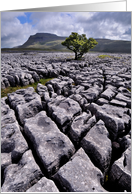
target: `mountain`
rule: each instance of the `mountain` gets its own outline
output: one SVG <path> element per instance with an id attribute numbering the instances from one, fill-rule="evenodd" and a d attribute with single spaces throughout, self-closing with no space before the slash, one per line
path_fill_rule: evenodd
<path id="1" fill-rule="evenodd" d="M 37 33 L 34 35 L 30 36 L 26 42 L 23 45 L 15 47 L 11 49 L 8 49 L 9 50 L 21 51 L 22 50 L 36 50 L 53 51 L 69 51 L 67 48 L 61 45 L 61 42 L 65 40 L 66 38 L 67 37 L 58 36 L 54 34 L 46 33 Z M 131 53 L 131 41 L 116 40 L 104 39 L 96 39 L 96 40 L 98 43 L 95 48 L 94 48 L 89 51 L 99 52 L 103 52 L 118 53 Z M 6 49 L 2 49 L 2 50 L 6 50 Z"/>
<path id="2" fill-rule="evenodd" d="M 29 37 L 29 39 L 22 45 L 18 47 L 21 48 L 31 48 L 36 49 L 34 48 L 38 49 L 51 50 L 59 50 L 63 49 L 63 50 L 65 49 L 64 46 L 60 45 L 62 44 L 60 43 L 66 39 L 66 37 L 56 36 L 58 35 L 47 33 L 36 33 L 36 34 Z"/>

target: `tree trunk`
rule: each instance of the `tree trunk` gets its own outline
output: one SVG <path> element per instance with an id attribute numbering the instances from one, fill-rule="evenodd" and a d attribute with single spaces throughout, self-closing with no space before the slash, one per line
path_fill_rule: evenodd
<path id="1" fill-rule="evenodd" d="M 75 60 L 77 60 L 78 56 L 77 58 L 77 53 L 75 51 Z"/>

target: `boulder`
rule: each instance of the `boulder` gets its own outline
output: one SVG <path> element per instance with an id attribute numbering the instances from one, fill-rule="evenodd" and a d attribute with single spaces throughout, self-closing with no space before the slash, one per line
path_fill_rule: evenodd
<path id="1" fill-rule="evenodd" d="M 24 192 L 38 181 L 43 175 L 40 169 L 36 163 L 32 155 L 31 150 L 30 150 L 26 152 L 25 152 L 22 157 L 18 164 L 12 164 L 7 167 L 4 172 L 4 182 L 1 189 L 2 192 Z"/>
<path id="2" fill-rule="evenodd" d="M 41 167 L 48 177 L 52 176 L 64 163 L 68 161 L 70 157 L 74 154 L 75 150 L 75 149 L 69 138 L 62 133 L 60 131 L 54 122 L 46 115 L 45 111 L 42 111 L 32 118 L 26 119 L 25 122 L 24 129 L 24 133 L 27 138 L 31 142 L 33 150 L 35 153 L 42 167 Z"/>
<path id="3" fill-rule="evenodd" d="M 1 80 L 2 82 L 1 83 L 4 83 L 2 84 L 3 87 L 2 88 L 5 89 L 5 87 L 9 87 L 10 86 L 9 80 L 6 77 L 1 77 Z M 3 88 L 4 87 L 4 88 Z"/>
<path id="4" fill-rule="evenodd" d="M 2 100 L 1 107 L 2 112 L 1 115 L 1 152 L 4 153 L 10 153 L 11 155 L 11 160 L 13 163 L 17 163 L 19 161 L 23 154 L 28 148 L 27 142 L 25 140 L 22 134 L 21 133 L 20 128 L 16 119 L 15 114 L 13 110 L 9 108 L 9 106 L 4 103 L 5 101 L 4 97 Z"/>
<path id="5" fill-rule="evenodd" d="M 8 107 L 10 106 L 6 106 L 5 108 L 4 106 L 4 111 L 2 107 L 2 114 L 4 114 L 1 118 L 1 123 L 3 123 L 3 125 L 9 123 L 7 124 L 12 123 L 14 123 L 16 120 L 16 118 L 13 110 Z M 7 113 L 4 112 L 8 111 L 7 112 Z"/>
<path id="6" fill-rule="evenodd" d="M 47 92 L 48 91 L 46 86 L 45 86 L 40 83 L 38 83 L 36 90 L 38 94 L 42 97 L 44 92 Z"/>
<path id="7" fill-rule="evenodd" d="M 114 116 L 108 114 L 104 111 L 97 111 L 95 115 L 97 120 L 101 120 L 100 119 L 104 122 L 106 127 L 110 134 L 110 139 L 114 141 L 115 139 L 116 141 L 116 138 L 124 132 L 125 128 L 124 122 L 120 119 Z"/>
<path id="8" fill-rule="evenodd" d="M 118 91 L 124 95 L 125 96 L 131 98 L 131 93 L 127 88 L 123 87 L 119 87 L 118 90 Z"/>
<path id="9" fill-rule="evenodd" d="M 25 104 L 26 103 L 25 101 L 25 97 L 26 95 L 26 100 L 29 95 L 31 98 L 34 92 L 34 88 L 32 87 L 30 87 L 26 89 L 21 89 L 17 90 L 14 92 L 8 94 L 8 98 L 9 104 L 12 109 L 16 110 L 17 105 L 21 104 Z"/>
<path id="10" fill-rule="evenodd" d="M 99 105 L 108 104 L 108 100 L 104 98 L 100 98 L 95 102 Z"/>
<path id="11" fill-rule="evenodd" d="M 69 192 L 105 192 L 105 189 L 102 187 L 101 183 L 103 176 L 100 170 L 93 165 L 93 164 L 82 148 L 80 148 L 76 153 L 72 158 L 70 158 L 72 159 L 59 169 L 59 171 L 53 176 L 53 180 L 57 183 L 56 184 L 60 186 L 62 191 Z"/>
<path id="12" fill-rule="evenodd" d="M 27 143 L 24 138 L 20 131 L 20 129 L 18 125 L 17 121 L 11 124 L 2 125 L 1 136 L 2 134 L 1 143 L 1 152 L 4 153 L 10 153 L 11 151 L 11 155 L 12 163 L 17 163 L 20 159 L 25 151 L 28 150 L 28 146 Z"/>
<path id="13" fill-rule="evenodd" d="M 118 142 L 120 145 L 123 153 L 128 147 L 132 146 L 131 145 L 131 137 L 128 133 L 128 135 L 124 136 L 123 137 L 118 139 Z"/>
<path id="14" fill-rule="evenodd" d="M 126 107 L 127 105 L 127 103 L 123 101 L 119 101 L 119 100 L 114 99 L 110 101 L 110 104 L 117 106 Z"/>
<path id="15" fill-rule="evenodd" d="M 87 102 L 86 98 L 83 97 L 79 94 L 73 94 L 68 97 L 78 102 L 83 109 L 84 109 L 85 104 L 87 104 Z"/>
<path id="16" fill-rule="evenodd" d="M 4 180 L 4 176 L 3 178 L 5 168 L 8 166 L 12 163 L 11 160 L 11 152 L 9 153 L 1 153 L 1 185 L 3 185 Z"/>
<path id="17" fill-rule="evenodd" d="M 102 93 L 101 94 L 100 96 L 103 98 L 108 99 L 106 100 L 110 100 L 115 96 L 115 92 L 112 92 L 114 91 L 109 88 L 107 89 Z"/>
<path id="18" fill-rule="evenodd" d="M 89 114 L 88 114 L 84 112 L 83 113 L 75 118 L 72 123 L 70 129 L 68 133 L 68 135 L 74 144 L 74 145 L 78 146 L 81 140 L 87 133 L 90 129 L 96 122 L 95 116 L 91 117 L 91 113 L 89 111 Z"/>
<path id="19" fill-rule="evenodd" d="M 97 110 L 101 110 L 101 107 L 95 103 L 90 103 L 89 105 L 88 103 L 86 109 L 88 110 L 93 114 L 91 115 L 95 115 L 97 111 Z"/>
<path id="20" fill-rule="evenodd" d="M 66 87 L 68 91 L 72 88 L 72 83 L 74 83 L 74 82 L 71 78 L 64 76 L 66 77 L 60 76 L 59 77 L 51 80 L 46 83 L 46 87 L 48 84 L 52 85 L 53 88 L 55 92 L 59 95 L 60 95 L 64 94 L 64 91 Z"/>
<path id="21" fill-rule="evenodd" d="M 92 114 L 93 115 L 95 115 L 97 120 L 101 120 L 100 119 L 104 121 L 105 125 L 109 131 L 110 135 L 112 140 L 115 140 L 117 137 L 118 136 L 129 130 L 130 126 L 130 119 L 131 121 L 129 114 L 128 115 L 129 110 L 127 108 L 119 107 L 108 104 L 104 104 L 101 106 L 100 106 L 95 103 L 92 103 L 88 105 L 87 108 Z"/>
<path id="22" fill-rule="evenodd" d="M 56 186 L 54 182 L 53 181 L 46 178 L 47 177 L 42 177 L 39 181 L 27 190 L 26 192 L 59 192 L 59 191 Z"/>
<path id="23" fill-rule="evenodd" d="M 47 104 L 49 116 L 50 114 L 51 116 L 54 120 L 60 127 L 61 131 L 65 133 L 67 132 L 67 129 L 69 125 L 75 116 L 76 116 L 81 113 L 82 110 L 79 104 L 77 104 L 79 103 L 73 100 L 73 99 L 61 97 L 57 97 L 51 101 Z"/>
<path id="24" fill-rule="evenodd" d="M 127 103 L 128 108 L 131 108 L 131 99 L 129 97 L 125 96 L 121 93 L 118 93 L 115 98 L 116 99 L 120 101 L 123 101 Z"/>
<path id="25" fill-rule="evenodd" d="M 26 89 L 17 90 L 17 91 L 10 94 L 8 94 L 8 96 L 9 102 L 11 106 L 15 111 L 18 118 L 18 120 L 22 126 L 24 124 L 24 120 L 25 118 L 29 118 L 34 116 L 39 112 L 42 110 L 42 105 L 40 96 L 36 93 L 34 92 L 34 88 L 30 87 Z"/>
<path id="26" fill-rule="evenodd" d="M 91 103 L 92 102 L 97 99 L 98 95 L 102 92 L 103 88 L 103 86 L 101 85 L 95 85 L 95 86 L 81 92 L 80 91 L 80 95 L 81 95 L 87 99 L 87 101 Z"/>
<path id="27" fill-rule="evenodd" d="M 16 86 L 15 79 L 13 76 L 7 74 L 6 77 L 7 78 L 9 82 L 11 87 L 15 87 Z"/>
<path id="28" fill-rule="evenodd" d="M 96 166 L 105 174 L 108 170 L 110 165 L 111 160 L 112 148 L 111 142 L 109 138 L 109 134 L 105 126 L 103 121 L 101 120 L 99 120 L 90 130 L 84 138 L 82 139 L 81 144 L 81 145 L 94 164 Z"/>
<path id="29" fill-rule="evenodd" d="M 129 147 L 123 154 L 121 158 L 120 158 L 114 162 L 111 168 L 108 177 L 109 175 L 109 181 L 113 188 L 111 189 L 114 191 L 118 191 L 122 192 L 124 191 L 131 192 L 131 147 Z"/>
<path id="30" fill-rule="evenodd" d="M 17 106 L 16 111 L 18 115 L 18 119 L 22 126 L 24 124 L 24 120 L 27 118 L 33 117 L 39 112 L 42 110 L 42 105 L 41 100 L 38 96 L 38 98 L 31 101 L 27 103 L 20 105 Z"/>

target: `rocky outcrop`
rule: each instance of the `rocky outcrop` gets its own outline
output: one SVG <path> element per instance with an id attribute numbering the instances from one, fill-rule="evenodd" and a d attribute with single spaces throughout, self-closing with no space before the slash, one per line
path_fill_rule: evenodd
<path id="1" fill-rule="evenodd" d="M 18 120 L 22 126 L 24 123 L 24 119 L 29 118 L 35 116 L 38 112 L 42 110 L 42 105 L 40 96 L 36 93 L 34 92 L 34 88 L 32 87 L 27 88 L 29 89 L 25 89 L 17 90 L 17 91 L 10 94 L 8 94 L 9 104 L 15 111 L 17 115 L 18 119 Z"/>
<path id="2" fill-rule="evenodd" d="M 105 126 L 103 121 L 101 120 L 99 120 L 90 130 L 84 138 L 82 139 L 81 144 L 83 148 L 90 158 L 96 167 L 97 166 L 104 174 L 107 173 L 110 165 L 111 160 L 112 150 L 111 142 L 109 138 L 109 134 Z"/>
<path id="3" fill-rule="evenodd" d="M 51 99 L 51 101 L 47 103 L 48 114 L 52 117 L 59 126 L 60 127 L 62 132 L 67 133 L 68 128 L 72 121 L 74 117 L 81 113 L 82 110 L 80 106 L 77 102 L 72 99 L 63 97 L 64 96 L 58 96 L 55 98 Z"/>
<path id="4" fill-rule="evenodd" d="M 60 167 L 61 166 L 74 154 L 75 150 L 75 149 L 72 143 L 64 134 L 60 132 L 60 131 L 54 122 L 48 117 L 44 111 L 39 112 L 35 117 L 28 119 L 25 120 L 24 128 L 24 132 L 27 137 L 31 143 L 36 156 L 41 164 L 42 171 L 46 173 L 48 177 L 51 177 Z"/>
<path id="5" fill-rule="evenodd" d="M 109 173 L 109 180 L 111 184 L 113 184 L 116 189 L 117 192 L 117 190 L 121 192 L 125 191 L 130 192 L 131 190 L 131 147 L 129 147 L 123 154 L 121 158 L 114 162 Z"/>
<path id="6" fill-rule="evenodd" d="M 53 179 L 61 186 L 64 191 L 73 192 L 105 192 L 105 191 L 101 185 L 101 180 L 103 177 L 101 171 L 93 165 L 88 156 L 87 156 L 82 148 L 80 148 L 67 164 L 60 168 L 58 172 L 54 175 Z"/>
<path id="7" fill-rule="evenodd" d="M 54 182 L 53 181 L 48 179 L 45 177 L 42 178 L 35 184 L 26 191 L 27 192 L 59 192 L 59 191 L 56 186 Z"/>
<path id="8" fill-rule="evenodd" d="M 4 182 L 2 186 L 2 192 L 24 192 L 39 180 L 43 175 L 40 169 L 34 160 L 34 159 L 30 150 L 26 152 L 25 152 L 22 157 L 18 164 L 12 164 L 7 167 L 4 172 Z"/>
<path id="9" fill-rule="evenodd" d="M 10 108 L 6 103 L 7 98 L 5 97 L 6 98 L 2 98 L 1 103 L 1 166 L 2 180 L 4 171 L 5 168 L 12 163 L 18 163 L 22 156 L 28 149 L 28 145 L 22 134 L 20 130 L 20 128 L 15 116 L 15 112 L 11 109 Z"/>
<path id="10" fill-rule="evenodd" d="M 10 93 L 5 97 L 1 98 L 1 174 L 2 178 L 1 189 L 2 192 L 122 192 L 131 192 L 131 108 L 131 66 L 130 64 L 131 56 L 126 54 L 113 54 L 111 58 L 99 59 L 97 54 L 86 54 L 82 60 L 75 61 L 71 59 L 67 60 L 71 53 L 31 53 L 26 54 L 22 53 L 2 53 L 1 68 L 1 85 L 3 89 L 7 87 L 13 87 L 17 85 L 21 86 L 38 82 L 42 78 L 53 78 L 44 85 L 37 83 L 37 89 L 30 87 Z"/>

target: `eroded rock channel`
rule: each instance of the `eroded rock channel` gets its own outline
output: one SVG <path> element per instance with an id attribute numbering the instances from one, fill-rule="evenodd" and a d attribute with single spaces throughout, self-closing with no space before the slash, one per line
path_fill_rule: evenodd
<path id="1" fill-rule="evenodd" d="M 98 54 L 86 54 L 82 61 L 67 60 L 73 54 L 65 53 L 18 53 L 2 54 L 1 65 L 1 85 L 3 89 L 10 86 L 25 85 L 39 81 L 40 78 L 55 78 L 47 82 L 45 86 L 38 82 L 36 92 L 33 87 L 17 90 L 11 93 L 6 97 L 1 98 L 1 169 L 2 179 L 1 192 L 59 192 L 63 191 L 68 192 L 131 192 L 131 91 L 131 56 L 126 54 L 110 54 L 110 58 L 99 59 Z"/>

